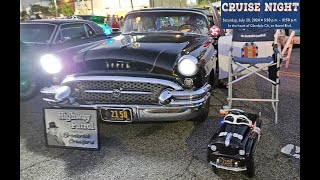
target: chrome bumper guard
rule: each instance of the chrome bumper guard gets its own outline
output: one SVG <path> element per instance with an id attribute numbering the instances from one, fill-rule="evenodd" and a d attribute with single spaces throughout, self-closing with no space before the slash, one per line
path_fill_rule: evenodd
<path id="1" fill-rule="evenodd" d="M 70 88 L 63 85 L 57 86 L 48 87 L 41 89 L 41 93 L 45 96 L 43 100 L 55 106 L 63 108 L 81 107 L 86 108 L 90 107 L 98 110 L 103 107 L 103 108 L 108 107 L 131 108 L 133 113 L 133 117 L 132 121 L 167 121 L 188 120 L 197 117 L 207 101 L 210 96 L 211 85 L 207 84 L 195 91 L 172 90 L 166 89 L 162 91 L 159 97 L 159 105 L 145 105 L 123 104 L 80 104 L 74 100 L 71 96 Z"/>

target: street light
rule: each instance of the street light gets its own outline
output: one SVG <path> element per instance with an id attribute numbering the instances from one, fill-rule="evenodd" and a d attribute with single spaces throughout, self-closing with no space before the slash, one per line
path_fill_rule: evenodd
<path id="1" fill-rule="evenodd" d="M 91 5 L 92 15 L 94 15 L 93 6 L 93 0 L 91 0 Z"/>
<path id="2" fill-rule="evenodd" d="M 58 11 L 57 4 L 56 0 L 54 0 L 55 9 L 56 13 L 56 17 L 58 17 Z"/>

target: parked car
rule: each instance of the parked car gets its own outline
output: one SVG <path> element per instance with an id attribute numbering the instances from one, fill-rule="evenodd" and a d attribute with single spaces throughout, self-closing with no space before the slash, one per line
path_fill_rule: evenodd
<path id="1" fill-rule="evenodd" d="M 20 99 L 27 99 L 33 96 L 39 89 L 41 82 L 48 82 L 48 78 L 51 78 L 48 73 L 43 71 L 40 64 L 40 57 L 47 53 L 52 53 L 62 49 L 69 48 L 68 50 L 70 53 L 74 51 L 72 47 L 80 46 L 83 48 L 92 44 L 93 42 L 102 40 L 109 37 L 105 34 L 104 35 L 103 29 L 94 22 L 81 20 L 66 20 L 39 20 L 25 21 L 20 23 L 20 95 Z"/>
<path id="2" fill-rule="evenodd" d="M 254 159 L 254 155 L 257 144 L 260 138 L 260 131 L 262 123 L 257 114 L 247 113 L 241 110 L 237 109 L 233 109 L 229 110 L 222 110 L 224 115 L 223 118 L 220 122 L 221 125 L 218 131 L 214 133 L 213 137 L 210 139 L 209 144 L 207 150 L 207 159 L 209 163 L 213 166 L 213 170 L 215 173 L 219 170 L 217 168 L 234 171 L 245 171 L 249 177 L 253 177 L 255 173 Z"/>
<path id="3" fill-rule="evenodd" d="M 84 110 L 88 108 L 94 109 L 98 112 L 100 120 L 107 122 L 123 122 L 168 121 L 191 120 L 196 123 L 202 122 L 207 118 L 210 104 L 210 90 L 215 85 L 218 78 L 217 69 L 217 60 L 214 54 L 213 39 L 209 33 L 209 23 L 206 15 L 201 11 L 192 9 L 166 8 L 156 8 L 131 11 L 125 17 L 123 34 L 102 42 L 97 42 L 94 46 L 81 50 L 75 57 L 65 57 L 58 54 L 50 54 L 43 56 L 43 69 L 48 71 L 55 66 L 62 67 L 58 73 L 62 80 L 59 84 L 42 89 L 44 100 L 53 106 L 60 108 L 61 112 L 66 108 L 71 109 Z"/>

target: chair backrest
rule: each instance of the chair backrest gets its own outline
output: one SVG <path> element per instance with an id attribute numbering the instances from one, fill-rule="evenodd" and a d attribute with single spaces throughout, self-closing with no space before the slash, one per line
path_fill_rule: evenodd
<path id="1" fill-rule="evenodd" d="M 274 30 L 264 29 L 246 29 L 242 30 L 236 29 L 233 32 L 232 43 L 231 48 L 232 46 L 232 56 L 236 57 L 245 58 L 264 58 L 272 56 L 274 53 L 273 47 L 274 41 L 274 34 L 275 34 Z"/>

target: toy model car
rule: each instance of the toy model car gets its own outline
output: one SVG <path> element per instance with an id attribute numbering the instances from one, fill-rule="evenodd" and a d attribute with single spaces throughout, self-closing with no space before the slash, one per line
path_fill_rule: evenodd
<path id="1" fill-rule="evenodd" d="M 221 125 L 220 129 L 216 132 L 209 142 L 207 153 L 207 159 L 213 167 L 214 172 L 216 173 L 218 168 L 235 171 L 245 171 L 249 177 L 253 177 L 255 173 L 254 162 L 254 154 L 257 142 L 259 141 L 260 136 L 261 120 L 258 119 L 258 115 L 256 114 L 245 113 L 244 111 L 237 109 L 233 109 L 226 111 L 223 110 L 222 112 L 226 112 L 226 114 L 221 121 Z"/>
<path id="2" fill-rule="evenodd" d="M 62 67 L 54 73 L 62 79 L 58 85 L 43 89 L 44 100 L 54 106 L 58 107 L 62 110 L 67 108 L 72 109 L 78 109 L 94 108 L 102 121 L 122 123 L 143 122 L 191 120 L 197 124 L 207 119 L 210 103 L 210 90 L 216 83 L 218 79 L 218 69 L 212 37 L 209 33 L 209 22 L 206 15 L 199 10 L 178 8 L 155 8 L 130 11 L 125 18 L 123 31 L 121 35 L 79 50 L 77 55 L 73 57 L 67 57 L 51 54 L 43 58 L 43 69 L 49 71 L 54 65 Z"/>

